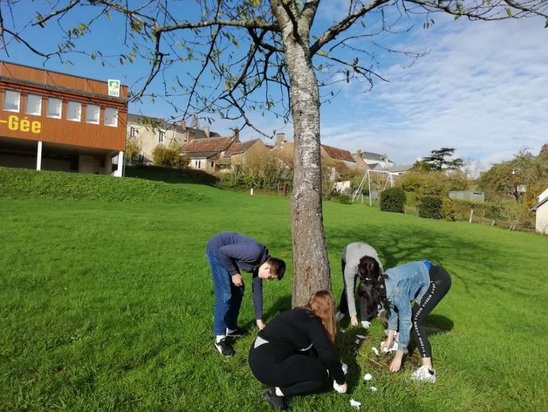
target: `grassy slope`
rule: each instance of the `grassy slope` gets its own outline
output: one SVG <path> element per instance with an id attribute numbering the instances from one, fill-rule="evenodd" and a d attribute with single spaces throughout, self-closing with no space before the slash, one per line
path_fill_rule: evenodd
<path id="1" fill-rule="evenodd" d="M 95 185 L 120 184 L 102 200 L 85 199 L 57 200 L 56 192 L 73 183 L 61 174 L 38 195 L 18 189 L 15 197 L 10 181 L 0 169 L 0 208 L 2 215 L 0 261 L 0 409 L 146 410 L 219 410 L 263 410 L 262 389 L 245 364 L 252 334 L 236 341 L 237 357 L 223 360 L 211 347 L 213 293 L 203 250 L 207 238 L 219 230 L 236 230 L 247 233 L 268 244 L 272 253 L 291 261 L 291 246 L 287 198 L 236 194 L 198 185 L 141 182 L 147 191 L 141 201 L 135 191 L 140 180 L 90 177 Z M 548 238 L 526 233 L 512 233 L 484 226 L 442 222 L 384 213 L 366 206 L 325 203 L 325 221 L 335 295 L 339 296 L 342 286 L 338 252 L 347 241 L 363 240 L 375 245 L 388 266 L 425 257 L 444 265 L 453 276 L 453 289 L 429 319 L 439 382 L 434 385 L 416 385 L 409 382 L 410 364 L 402 374 L 393 375 L 384 370 L 373 370 L 370 348 L 382 338 L 382 328 L 375 322 L 357 359 L 352 358 L 349 348 L 354 334 L 365 331 L 348 329 L 340 338 L 341 353 L 350 367 L 351 394 L 342 396 L 333 393 L 293 399 L 292 410 L 345 410 L 351 397 L 361 401 L 366 409 L 413 410 L 461 410 L 542 409 L 547 403 L 548 381 L 542 367 L 548 360 L 545 349 L 548 323 L 542 309 L 547 296 L 546 277 Z M 267 284 L 265 298 L 266 319 L 290 304 L 291 283 L 289 275 L 285 281 Z M 249 327 L 254 319 L 248 290 L 241 314 L 241 324 Z M 378 392 L 371 393 L 361 379 L 365 371 L 373 371 Z M 162 201 L 155 201 L 151 193 L 162 193 Z"/>

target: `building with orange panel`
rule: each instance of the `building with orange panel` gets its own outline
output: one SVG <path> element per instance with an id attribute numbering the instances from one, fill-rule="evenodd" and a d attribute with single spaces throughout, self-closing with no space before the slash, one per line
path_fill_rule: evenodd
<path id="1" fill-rule="evenodd" d="M 121 177 L 125 145 L 127 118 L 127 100 L 128 88 L 116 80 L 101 81 L 0 61 L 0 166 L 32 168 L 39 170 L 51 170 L 101 174 L 111 174 Z"/>

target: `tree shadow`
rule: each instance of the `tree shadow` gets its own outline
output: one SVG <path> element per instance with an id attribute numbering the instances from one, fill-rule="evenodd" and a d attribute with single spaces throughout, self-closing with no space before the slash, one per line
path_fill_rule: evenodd
<path id="1" fill-rule="evenodd" d="M 157 166 L 152 166 L 137 165 L 133 166 L 125 166 L 125 176 L 155 181 L 161 181 L 167 183 L 181 183 L 196 184 L 214 186 L 219 182 L 219 178 L 203 171 L 186 168 L 181 169 Z"/>
<path id="2" fill-rule="evenodd" d="M 444 316 L 435 314 L 432 314 L 427 317 L 426 322 L 426 328 L 428 336 L 431 336 L 448 332 L 452 330 L 454 326 L 454 322 L 450 319 Z"/>
<path id="3" fill-rule="evenodd" d="M 351 393 L 359 384 L 361 380 L 361 368 L 357 360 L 360 352 L 365 345 L 370 344 L 368 341 L 369 334 L 368 330 L 361 327 L 354 327 L 348 330 L 340 329 L 337 338 L 336 346 L 342 362 L 346 363 L 348 366 L 348 372 L 346 376 L 346 381 L 348 385 L 348 393 Z"/>

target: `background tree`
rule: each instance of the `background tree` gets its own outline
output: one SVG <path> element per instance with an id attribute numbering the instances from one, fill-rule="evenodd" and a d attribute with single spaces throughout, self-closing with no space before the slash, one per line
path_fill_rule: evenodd
<path id="1" fill-rule="evenodd" d="M 432 150 L 430 156 L 424 158 L 423 162 L 429 165 L 431 170 L 439 171 L 444 170 L 453 170 L 458 169 L 463 166 L 463 160 L 460 158 L 453 159 L 449 159 L 453 154 L 455 150 L 454 148 L 442 148 L 438 150 Z"/>
<path id="2" fill-rule="evenodd" d="M 499 162 L 491 167 L 488 171 L 483 173 L 478 180 L 479 188 L 485 192 L 488 200 L 492 202 L 512 198 L 516 201 L 523 201 L 530 208 L 536 203 L 537 197 L 540 193 L 548 187 L 548 166 L 545 159 L 546 153 L 543 146 L 538 156 L 535 156 L 527 150 L 523 149 L 511 160 Z"/>
<path id="3" fill-rule="evenodd" d="M 134 138 L 127 138 L 126 143 L 125 154 L 124 159 L 127 164 L 131 165 L 138 162 L 142 149 L 142 145 L 140 141 Z"/>
<path id="4" fill-rule="evenodd" d="M 133 98 L 144 97 L 148 87 L 159 77 L 164 84 L 164 93 L 151 96 L 168 100 L 177 94 L 187 97 L 186 107 L 173 107 L 184 118 L 190 113 L 218 113 L 225 118 L 241 121 L 242 126 L 254 127 L 245 110 L 269 110 L 286 119 L 292 118 L 295 144 L 294 159 L 294 180 L 291 204 L 293 248 L 293 304 L 303 304 L 314 290 L 331 287 L 329 268 L 323 227 L 320 146 L 320 101 L 319 86 L 328 86 L 337 81 L 364 81 L 372 85 L 374 78 L 383 79 L 374 72 L 377 57 L 358 42 L 372 40 L 377 33 L 394 31 L 403 16 L 422 18 L 426 26 L 432 22 L 432 13 L 441 12 L 474 20 L 494 20 L 540 15 L 548 19 L 545 0 L 445 1 L 415 0 L 347 0 L 344 17 L 327 25 L 314 25 L 320 0 L 204 0 L 183 4 L 167 0 L 57 0 L 49 2 L 11 1 L 1 2 L 0 19 L 2 40 L 7 51 L 13 39 L 46 59 L 57 55 L 61 60 L 66 52 L 84 52 L 93 59 L 106 58 L 98 42 L 88 50 L 78 50 L 79 38 L 93 35 L 94 26 L 101 20 L 112 19 L 118 24 L 125 24 L 124 49 L 115 57 L 122 63 L 147 60 L 149 70 L 137 87 L 133 87 Z M 30 26 L 44 31 L 51 26 L 62 28 L 64 35 L 54 52 L 42 51 L 39 44 L 31 44 L 25 38 Z M 36 11 L 34 22 L 19 22 L 17 6 Z M 192 74 L 184 79 L 184 74 L 193 68 Z M 412 59 L 421 53 L 409 53 Z M 409 20 L 409 30 L 416 21 Z M 397 35 L 406 32 L 398 28 Z"/>

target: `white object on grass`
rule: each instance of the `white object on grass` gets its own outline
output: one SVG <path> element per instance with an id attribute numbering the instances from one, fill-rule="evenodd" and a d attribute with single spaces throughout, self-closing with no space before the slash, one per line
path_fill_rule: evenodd
<path id="1" fill-rule="evenodd" d="M 366 373 L 364 377 L 364 380 L 369 381 L 373 379 L 373 377 L 370 373 Z"/>
<path id="2" fill-rule="evenodd" d="M 377 391 L 377 387 L 373 386 L 372 386 L 369 388 L 371 392 L 375 392 Z"/>
<path id="3" fill-rule="evenodd" d="M 359 410 L 361 406 L 361 402 L 357 401 L 353 399 L 351 399 L 350 402 L 351 407 L 352 407 Z"/>
<path id="4" fill-rule="evenodd" d="M 377 357 L 379 354 L 379 352 L 377 348 L 376 347 L 372 347 L 373 354 L 374 353 Z"/>
<path id="5" fill-rule="evenodd" d="M 348 372 L 348 365 L 344 363 L 342 363 L 342 369 L 344 374 L 346 375 Z"/>
<path id="6" fill-rule="evenodd" d="M 368 329 L 370 327 L 371 323 L 372 322 L 366 321 L 361 321 L 361 324 L 363 328 Z"/>
<path id="7" fill-rule="evenodd" d="M 333 387 L 336 392 L 340 393 L 344 393 L 347 391 L 344 389 L 344 385 L 340 385 L 335 381 L 333 381 Z"/>

